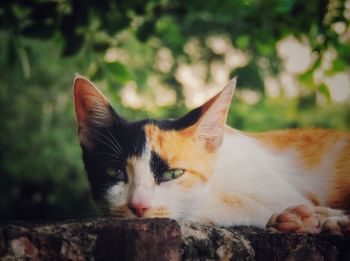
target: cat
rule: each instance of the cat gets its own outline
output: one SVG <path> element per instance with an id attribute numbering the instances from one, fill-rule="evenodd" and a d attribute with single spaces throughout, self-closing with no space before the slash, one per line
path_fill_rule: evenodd
<path id="1" fill-rule="evenodd" d="M 241 225 L 249 225 L 268 228 L 273 231 L 314 233 L 327 232 L 337 234 L 343 234 L 350 231 L 350 221 L 345 212 L 350 209 L 350 133 L 326 129 L 295 129 L 256 133 L 244 132 L 228 127 L 226 123 L 229 108 L 236 84 L 236 79 L 231 80 L 220 92 L 201 106 L 177 119 L 158 120 L 150 119 L 133 122 L 127 121 L 114 110 L 105 97 L 88 79 L 78 76 L 74 82 L 74 100 L 79 139 L 83 154 L 83 159 L 91 187 L 93 198 L 113 216 L 132 218 L 142 217 L 146 218 L 163 217 L 224 226 Z"/>

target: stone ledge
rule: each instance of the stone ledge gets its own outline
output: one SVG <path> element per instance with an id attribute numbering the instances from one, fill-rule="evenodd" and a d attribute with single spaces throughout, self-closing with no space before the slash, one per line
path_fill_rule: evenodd
<path id="1" fill-rule="evenodd" d="M 179 260 L 181 256 L 181 237 L 180 228 L 176 221 L 165 219 L 136 220 L 114 219 L 102 219 L 77 220 L 73 220 L 65 222 L 45 223 L 13 222 L 6 224 L 2 224 L 0 230 L 0 260 L 8 260 L 29 258 L 31 260 L 124 260 Z"/>
<path id="2" fill-rule="evenodd" d="M 98 218 L 96 219 L 72 220 L 61 222 L 13 222 L 0 224 L 0 260 L 20 260 L 24 259 L 35 260 L 350 260 L 350 237 L 323 235 L 316 236 L 275 233 L 271 233 L 261 229 L 250 227 L 240 227 L 226 228 L 211 226 L 206 226 L 193 223 L 178 222 L 168 219 L 144 219 L 132 220 L 109 218 Z"/>
<path id="3" fill-rule="evenodd" d="M 302 261 L 309 260 L 350 260 L 350 237 L 345 237 L 330 235 L 304 235 L 280 233 L 272 233 L 260 228 L 238 226 L 240 227 L 225 228 L 210 226 L 206 226 L 195 224 L 181 224 L 182 231 L 183 249 L 183 260 L 260 260 L 264 261 L 269 260 L 298 260 Z"/>

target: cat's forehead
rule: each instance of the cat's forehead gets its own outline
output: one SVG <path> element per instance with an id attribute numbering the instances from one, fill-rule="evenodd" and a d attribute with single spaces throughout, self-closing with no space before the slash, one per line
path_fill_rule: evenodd
<path id="1" fill-rule="evenodd" d="M 150 150 L 149 145 L 155 134 L 148 131 L 151 126 L 158 130 L 157 134 L 161 135 L 161 132 L 166 132 L 172 130 L 176 130 L 176 125 L 174 120 L 163 120 L 147 119 L 139 121 L 120 124 L 116 123 L 117 124 L 110 129 L 119 145 L 123 148 L 124 156 L 129 157 L 142 156 L 146 152 Z"/>
<path id="2" fill-rule="evenodd" d="M 175 152 L 175 149 L 179 144 L 184 142 L 185 140 L 182 134 L 183 132 L 175 120 L 168 119 L 164 120 L 148 119 L 116 126 L 113 132 L 124 151 L 124 155 L 127 158 L 141 158 L 146 154 L 151 155 L 154 153 L 160 154 L 168 156 Z"/>
<path id="3" fill-rule="evenodd" d="M 122 122 L 116 125 L 114 132 L 126 152 L 125 155 L 127 158 L 134 157 L 139 157 L 145 154 L 154 152 L 169 160 L 177 155 L 185 153 L 179 149 L 191 145 L 188 141 L 192 128 L 189 128 L 197 121 L 201 114 L 201 107 L 192 111 L 181 118 L 177 119 L 165 119 L 161 120 L 153 119 L 148 119 L 132 122 Z"/>

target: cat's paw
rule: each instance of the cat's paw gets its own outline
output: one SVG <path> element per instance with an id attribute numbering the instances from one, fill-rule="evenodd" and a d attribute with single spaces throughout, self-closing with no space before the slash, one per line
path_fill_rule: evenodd
<path id="1" fill-rule="evenodd" d="M 273 214 L 266 226 L 268 230 L 273 231 L 287 232 L 304 233 L 313 233 L 311 234 L 323 233 L 341 235 L 350 234 L 350 220 L 349 216 L 345 215 L 343 211 L 333 209 L 326 207 L 318 207 L 312 206 L 301 205 L 289 208 L 281 212 Z"/>
<path id="2" fill-rule="evenodd" d="M 313 234 L 321 232 L 321 225 L 320 220 L 313 206 L 299 205 L 300 206 L 291 207 L 281 212 L 273 214 L 269 220 L 266 226 L 268 230 L 273 231 L 287 232 L 304 233 L 313 233 Z"/>
<path id="3" fill-rule="evenodd" d="M 350 235 L 350 219 L 348 216 L 344 215 L 342 216 L 334 216 L 327 218 L 323 224 L 322 225 L 322 233 L 332 234 L 337 235 Z"/>

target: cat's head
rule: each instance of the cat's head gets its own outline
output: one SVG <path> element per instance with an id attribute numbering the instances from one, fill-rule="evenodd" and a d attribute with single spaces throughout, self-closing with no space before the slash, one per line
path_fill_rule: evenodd
<path id="1" fill-rule="evenodd" d="M 206 193 L 210 187 L 211 176 L 215 165 L 217 153 L 223 139 L 225 125 L 229 107 L 234 90 L 236 81 L 232 80 L 224 89 L 204 104 L 176 120 L 145 120 L 133 122 L 128 121 L 118 115 L 101 92 L 89 81 L 82 77 L 76 77 L 74 84 L 74 100 L 79 136 L 85 167 L 88 174 L 93 196 L 96 201 L 107 203 L 107 207 L 110 214 L 123 217 L 167 217 L 179 219 L 191 216 L 195 217 L 196 210 L 205 199 Z"/>

